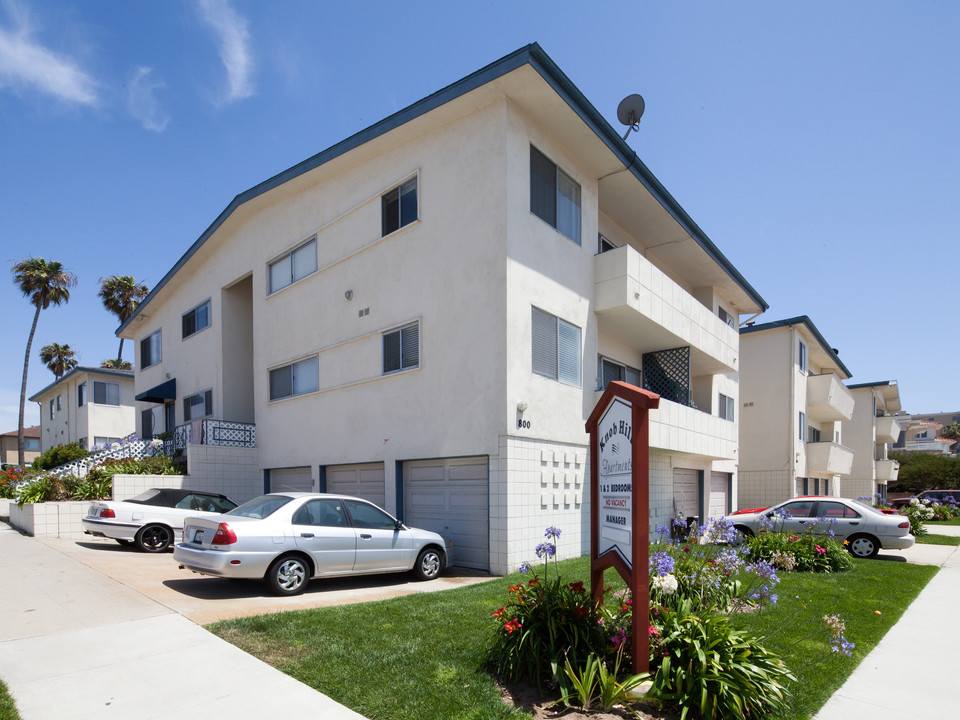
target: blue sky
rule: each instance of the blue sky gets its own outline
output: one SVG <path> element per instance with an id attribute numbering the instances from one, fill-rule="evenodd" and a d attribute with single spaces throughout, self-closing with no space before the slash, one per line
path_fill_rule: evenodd
<path id="1" fill-rule="evenodd" d="M 36 354 L 48 342 L 68 343 L 86 366 L 117 354 L 116 323 L 96 298 L 99 277 L 123 273 L 155 285 L 236 194 L 530 42 L 537 41 L 613 125 L 618 100 L 636 91 L 646 98 L 646 115 L 629 142 L 679 202 L 771 306 L 760 322 L 808 314 L 859 382 L 898 380 L 904 408 L 912 413 L 960 410 L 960 399 L 949 378 L 959 346 L 952 313 L 958 263 L 957 220 L 960 108 L 960 2 L 907 2 L 522 2 L 255 2 L 251 0 L 171 0 L 167 2 L 82 2 L 75 0 L 0 0 L 0 258 L 7 266 L 32 255 L 61 261 L 80 278 L 68 305 L 42 312 L 31 358 L 28 396 L 54 379 Z M 4 348 L 0 361 L 0 432 L 15 429 L 23 355 L 33 310 L 8 277 L 0 286 Z M 28 422 L 39 422 L 35 404 L 28 403 Z"/>

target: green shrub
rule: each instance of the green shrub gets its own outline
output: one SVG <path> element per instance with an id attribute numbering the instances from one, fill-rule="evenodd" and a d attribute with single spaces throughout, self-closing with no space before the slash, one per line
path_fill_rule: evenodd
<path id="1" fill-rule="evenodd" d="M 178 470 L 174 466 L 171 458 L 161 455 L 137 459 L 128 458 L 120 459 L 107 459 L 92 468 L 91 472 L 98 472 L 102 476 L 111 477 L 115 474 L 150 475 L 178 474 Z"/>
<path id="2" fill-rule="evenodd" d="M 910 523 L 910 531 L 916 537 L 921 537 L 928 532 L 922 523 L 934 519 L 934 512 L 926 503 L 916 498 L 912 498 L 910 503 L 902 507 L 900 512 L 907 517 Z"/>
<path id="3" fill-rule="evenodd" d="M 32 467 L 37 471 L 41 471 L 48 470 L 73 461 L 85 457 L 89 454 L 86 450 L 82 448 L 78 442 L 72 442 L 52 447 L 33 460 Z"/>
<path id="4" fill-rule="evenodd" d="M 779 569 L 787 571 L 814 572 L 843 572 L 853 568 L 853 561 L 845 549 L 843 543 L 831 537 L 807 532 L 796 534 L 781 532 L 761 531 L 756 535 L 745 539 L 749 559 L 754 561 L 764 560 L 769 562 Z"/>
<path id="5" fill-rule="evenodd" d="M 796 679 L 779 657 L 764 648 L 759 638 L 731 627 L 728 618 L 710 611 L 694 610 L 690 600 L 685 600 L 677 610 L 657 608 L 651 634 L 651 668 L 653 685 L 647 695 L 651 699 L 680 703 L 682 720 L 692 713 L 707 718 L 744 720 L 787 708 L 788 699 L 787 683 Z"/>

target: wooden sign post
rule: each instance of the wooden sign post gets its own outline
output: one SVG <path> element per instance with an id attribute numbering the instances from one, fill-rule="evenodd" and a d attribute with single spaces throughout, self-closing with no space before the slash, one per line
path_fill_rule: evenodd
<path id="1" fill-rule="evenodd" d="M 648 410 L 659 407 L 659 395 L 621 382 L 610 382 L 587 422 L 586 429 L 590 436 L 591 508 L 591 590 L 595 603 L 602 599 L 604 570 L 612 566 L 620 573 L 632 594 L 632 649 L 634 673 L 647 672 L 649 668 L 649 432 Z"/>

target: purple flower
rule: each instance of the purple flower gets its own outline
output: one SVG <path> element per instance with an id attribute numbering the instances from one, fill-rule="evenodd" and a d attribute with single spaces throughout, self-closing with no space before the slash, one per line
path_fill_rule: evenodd
<path id="1" fill-rule="evenodd" d="M 545 537 L 549 539 L 558 539 L 561 534 L 561 530 L 553 526 L 546 528 Z"/>
<path id="2" fill-rule="evenodd" d="M 536 546 L 535 552 L 538 558 L 543 558 L 545 555 L 548 559 L 554 557 L 556 552 L 556 546 L 552 543 L 547 543 L 543 542 Z"/>
<path id="3" fill-rule="evenodd" d="M 518 571 L 524 574 L 531 572 L 531 566 L 529 562 L 525 561 L 520 564 Z"/>
<path id="4" fill-rule="evenodd" d="M 662 577 L 673 572 L 675 567 L 675 561 L 672 556 L 665 552 L 656 552 L 650 555 L 649 562 L 649 571 L 659 577 Z"/>

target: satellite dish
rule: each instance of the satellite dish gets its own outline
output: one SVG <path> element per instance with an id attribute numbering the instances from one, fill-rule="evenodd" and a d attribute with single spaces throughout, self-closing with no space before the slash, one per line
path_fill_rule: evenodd
<path id="1" fill-rule="evenodd" d="M 623 137 L 625 141 L 631 130 L 637 130 L 639 125 L 640 120 L 645 110 L 645 102 L 641 95 L 637 94 L 631 94 L 623 99 L 618 106 L 617 113 L 618 120 L 629 128 Z"/>

